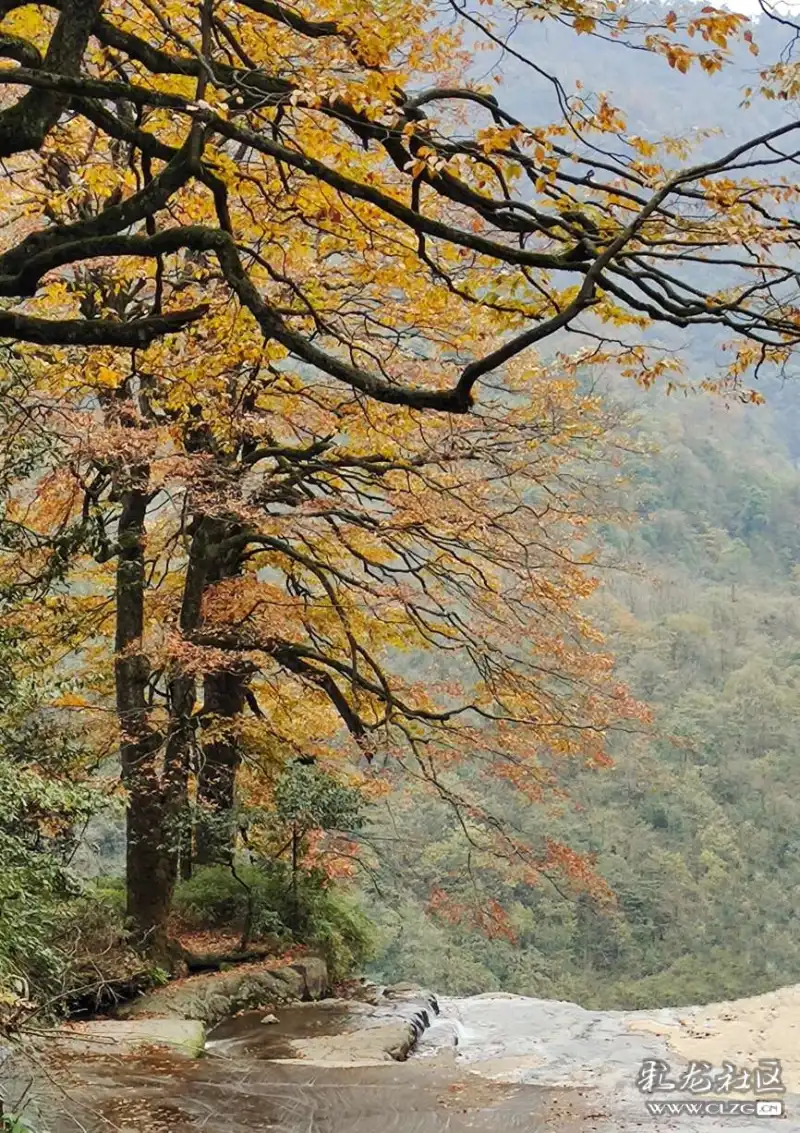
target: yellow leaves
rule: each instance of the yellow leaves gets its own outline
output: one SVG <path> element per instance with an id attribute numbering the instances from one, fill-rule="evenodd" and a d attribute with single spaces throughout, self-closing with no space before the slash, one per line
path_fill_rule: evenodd
<path id="1" fill-rule="evenodd" d="M 644 156 L 649 157 L 657 152 L 657 146 L 643 138 L 633 135 L 628 137 L 629 144 L 640 153 Z"/>
<path id="2" fill-rule="evenodd" d="M 88 376 L 93 385 L 107 389 L 114 389 L 119 383 L 120 379 L 120 375 L 118 371 L 110 366 L 97 362 L 91 366 L 91 373 L 86 375 Z"/>
<path id="3" fill-rule="evenodd" d="M 522 127 L 517 125 L 504 128 L 496 127 L 478 130 L 475 135 L 477 143 L 482 152 L 487 154 L 508 149 L 511 145 L 520 141 L 526 134 Z"/>
<path id="4" fill-rule="evenodd" d="M 605 94 L 600 94 L 597 108 L 591 120 L 591 124 L 597 131 L 618 133 L 625 130 L 625 121 L 619 109 L 612 105 Z"/>
<path id="5" fill-rule="evenodd" d="M 200 325 L 141 351 L 42 352 L 33 381 L 65 436 L 69 460 L 87 481 L 145 461 L 148 465 L 147 623 L 141 648 L 155 667 L 197 675 L 238 662 L 250 670 L 265 719 L 249 719 L 239 735 L 265 768 L 294 750 L 358 756 L 323 685 L 328 677 L 392 752 L 392 722 L 407 711 L 412 733 L 428 742 L 436 729 L 424 713 L 466 701 L 514 713 L 513 726 L 449 719 L 440 727 L 442 760 L 497 743 L 522 763 L 534 749 L 569 757 L 588 743 L 569 729 L 580 718 L 595 737 L 610 719 L 609 663 L 580 607 L 593 590 L 591 523 L 605 513 L 591 470 L 605 455 L 607 424 L 597 398 L 580 393 L 588 366 L 606 367 L 644 384 L 679 382 L 676 359 L 616 339 L 546 361 L 527 355 L 483 383 L 474 413 L 450 417 L 374 402 L 272 338 L 269 319 L 243 313 L 213 254 L 177 251 L 161 261 L 132 259 L 57 276 L 39 296 L 49 315 L 88 306 L 94 317 L 130 318 L 203 301 L 210 309 Z M 290 6 L 294 17 L 337 21 L 341 34 L 304 35 L 288 22 L 251 10 L 229 26 L 250 72 L 262 71 L 262 91 L 243 70 L 235 116 L 228 81 L 212 75 L 201 103 L 302 160 L 277 160 L 240 141 L 206 138 L 203 159 L 225 189 L 231 230 L 254 291 L 293 334 L 389 381 L 431 389 L 450 387 L 471 360 L 492 352 L 513 333 L 564 310 L 578 293 L 577 274 L 499 262 L 475 233 L 533 255 L 594 257 L 631 223 L 647 186 L 660 183 L 689 142 L 626 136 L 625 116 L 609 97 L 582 90 L 570 103 L 573 119 L 512 126 L 490 102 L 431 95 L 463 84 L 468 73 L 457 34 L 436 26 L 430 5 L 406 0 L 319 0 Z M 31 188 L 29 226 L 97 213 L 110 195 L 138 191 L 147 171 L 77 114 L 65 121 L 21 181 Z M 656 213 L 630 240 L 626 252 L 650 264 L 664 247 L 693 254 L 703 241 L 757 243 L 732 184 L 709 178 L 699 209 L 720 213 L 700 222 L 691 208 Z M 206 644 L 176 632 L 194 516 L 222 521 L 251 542 L 233 575 L 207 585 L 202 610 Z M 691 20 L 667 10 L 645 43 L 678 70 L 717 70 L 741 17 L 710 8 Z M 108 0 L 103 16 L 156 48 L 196 59 L 199 28 L 187 6 Z M 575 34 L 643 34 L 633 11 L 610 2 L 590 6 L 575 0 L 535 13 L 571 25 Z M 194 177 L 158 211 L 155 227 L 219 225 L 211 178 Z M 84 482 L 42 483 L 36 521 L 49 530 L 82 514 Z M 200 106 L 196 75 L 150 75 L 134 57 L 124 64 L 137 81 Z M 647 328 L 649 317 L 598 290 L 590 326 Z M 144 108 L 137 123 L 164 147 L 184 144 L 188 116 Z M 91 609 L 96 654 L 80 645 L 88 681 L 110 678 L 107 616 Z M 424 668 L 437 647 L 470 671 L 467 680 L 449 683 Z M 423 235 L 368 198 L 373 189 L 430 221 Z M 80 583 L 95 598 L 110 595 L 111 566 L 88 571 Z M 73 608 L 52 611 L 70 642 L 81 632 Z M 118 513 L 117 487 L 102 482 L 110 536 Z M 86 61 L 91 74 L 116 75 L 104 50 Z M 70 173 L 53 189 L 48 161 L 62 157 Z M 686 29 L 710 48 L 695 54 L 675 37 Z M 590 146 L 612 155 L 592 180 Z M 571 691 L 559 699 L 546 674 L 556 672 Z M 240 65 L 219 40 L 219 68 Z M 228 2 L 216 13 L 221 21 L 241 9 Z M 314 174 L 313 162 L 333 172 L 327 182 Z M 218 644 L 241 633 L 238 651 Z M 451 197 L 433 191 L 460 182 Z"/>
<path id="6" fill-rule="evenodd" d="M 47 46 L 51 32 L 55 22 L 55 13 L 38 4 L 33 3 L 22 5 L 9 12 L 3 14 L 0 20 L 3 32 L 23 38 L 38 47 L 40 51 L 44 52 Z"/>
<path id="7" fill-rule="evenodd" d="M 693 16 L 686 21 L 685 31 L 689 38 L 697 36 L 714 46 L 714 50 L 706 52 L 691 51 L 686 45 L 652 32 L 645 37 L 645 45 L 651 50 L 664 56 L 671 67 L 682 73 L 687 73 L 693 64 L 697 63 L 705 73 L 711 75 L 720 70 L 725 64 L 731 38 L 740 35 L 749 46 L 750 52 L 755 55 L 758 51 L 751 32 L 743 29 L 749 21 L 745 15 L 706 5 L 699 16 Z M 675 36 L 679 30 L 679 18 L 675 10 L 669 10 L 663 18 L 662 23 L 664 30 Z"/>
<path id="8" fill-rule="evenodd" d="M 572 26 L 576 33 L 581 34 L 590 34 L 595 30 L 597 23 L 596 19 L 586 13 L 582 13 L 575 16 L 572 21 Z"/>
<path id="9" fill-rule="evenodd" d="M 74 709 L 85 710 L 91 707 L 91 701 L 85 696 L 76 692 L 65 692 L 54 698 L 51 703 L 54 708 L 67 709 Z"/>
<path id="10" fill-rule="evenodd" d="M 712 74 L 721 69 L 723 65 L 723 61 L 721 57 L 717 55 L 703 54 L 697 57 L 701 67 L 705 73 Z"/>
<path id="11" fill-rule="evenodd" d="M 700 16 L 690 19 L 687 24 L 687 32 L 691 37 L 699 32 L 703 39 L 723 49 L 727 49 L 729 37 L 739 33 L 744 25 L 750 22 L 748 17 L 742 14 L 709 6 L 703 8 Z M 749 43 L 752 39 L 751 33 L 743 33 Z"/>
<path id="12" fill-rule="evenodd" d="M 792 100 L 800 96 L 800 66 L 794 61 L 776 63 L 761 73 L 762 83 L 760 93 L 766 98 L 772 100 Z"/>
<path id="13" fill-rule="evenodd" d="M 81 169 L 81 181 L 97 198 L 104 199 L 111 195 L 115 190 L 122 193 L 126 187 L 130 190 L 135 189 L 135 182 L 132 174 L 128 171 L 122 171 L 105 162 L 85 163 Z"/>
<path id="14" fill-rule="evenodd" d="M 682 47 L 670 44 L 665 47 L 664 52 L 667 61 L 672 68 L 678 70 L 682 73 L 687 73 L 695 57 L 693 53 Z"/>
<path id="15" fill-rule="evenodd" d="M 436 150 L 428 146 L 421 145 L 415 148 L 415 157 L 404 165 L 404 171 L 409 172 L 412 177 L 418 177 L 429 170 L 436 173 L 443 169 L 446 165 L 445 159 L 439 156 Z"/>

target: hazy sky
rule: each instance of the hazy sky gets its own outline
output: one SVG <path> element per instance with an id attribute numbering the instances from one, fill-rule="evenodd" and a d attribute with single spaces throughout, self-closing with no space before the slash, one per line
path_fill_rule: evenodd
<path id="1" fill-rule="evenodd" d="M 727 0 L 727 2 L 721 5 L 735 11 L 740 11 L 750 15 L 762 15 L 762 10 L 757 0 Z M 778 2 L 772 2 L 767 5 L 777 14 L 800 14 L 800 0 L 778 0 Z"/>

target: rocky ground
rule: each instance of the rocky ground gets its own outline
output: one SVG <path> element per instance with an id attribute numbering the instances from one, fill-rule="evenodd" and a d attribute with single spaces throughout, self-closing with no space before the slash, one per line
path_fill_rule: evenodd
<path id="1" fill-rule="evenodd" d="M 764 1057 L 777 1058 L 782 1062 L 783 1077 L 788 1092 L 800 1096 L 800 985 L 794 985 L 755 997 L 691 1008 L 684 1011 L 667 1010 L 659 1013 L 643 1013 L 646 1017 L 632 1026 L 663 1037 L 670 1048 L 685 1059 L 704 1060 L 718 1066 L 725 1060 L 752 1065 Z M 800 1109 L 796 1115 L 800 1124 Z"/>

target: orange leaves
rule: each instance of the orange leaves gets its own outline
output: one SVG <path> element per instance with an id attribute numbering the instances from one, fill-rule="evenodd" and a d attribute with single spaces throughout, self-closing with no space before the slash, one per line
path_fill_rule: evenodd
<path id="1" fill-rule="evenodd" d="M 504 940 L 513 946 L 518 943 L 519 908 L 510 903 L 508 908 L 492 895 L 492 878 L 496 879 L 497 891 L 513 892 L 514 886 L 536 887 L 544 881 L 555 884 L 563 895 L 562 886 L 572 896 L 583 895 L 600 907 L 613 905 L 614 897 L 607 884 L 596 872 L 593 856 L 580 854 L 552 838 L 544 838 L 542 847 L 535 853 L 526 845 L 507 836 L 494 838 L 474 861 L 475 851 L 470 851 L 467 877 L 462 870 L 446 871 L 440 883 L 432 887 L 427 904 L 428 913 L 448 925 L 464 925 L 483 934 L 489 939 Z"/>
<path id="2" fill-rule="evenodd" d="M 667 44 L 664 48 L 663 53 L 671 67 L 678 70 L 682 73 L 686 73 L 697 56 L 693 53 L 686 49 L 677 45 Z M 706 57 L 703 57 L 703 63 L 708 64 Z"/>
<path id="3" fill-rule="evenodd" d="M 203 600 L 203 618 L 210 631 L 224 632 L 227 627 L 234 626 L 246 629 L 255 641 L 268 641 L 277 637 L 291 641 L 304 638 L 302 615 L 306 607 L 301 598 L 287 594 L 284 588 L 250 574 L 216 582 L 206 589 Z"/>
<path id="4" fill-rule="evenodd" d="M 91 703 L 88 698 L 81 694 L 74 692 L 65 692 L 55 697 L 51 702 L 53 707 L 62 709 L 83 710 L 87 709 Z"/>
<path id="5" fill-rule="evenodd" d="M 594 128 L 602 132 L 622 132 L 625 128 L 625 121 L 620 111 L 610 103 L 605 95 L 601 95 L 595 113 L 591 122 Z"/>
<path id="6" fill-rule="evenodd" d="M 364 770 L 368 793 L 381 798 L 393 773 L 405 773 L 447 793 L 465 760 L 475 765 L 464 818 L 499 854 L 479 793 L 488 776 L 539 802 L 558 798 L 561 763 L 604 765 L 606 732 L 641 711 L 614 682 L 611 663 L 586 608 L 597 586 L 595 526 L 614 514 L 606 492 L 615 475 L 615 428 L 587 381 L 592 368 L 606 367 L 644 384 L 679 381 L 680 363 L 642 337 L 657 302 L 680 324 L 680 283 L 651 283 L 662 262 L 683 268 L 703 246 L 761 245 L 737 185 L 719 176 L 700 179 L 687 198 L 641 214 L 692 141 L 626 136 L 626 116 L 609 95 L 580 90 L 554 121 L 517 122 L 486 90 L 466 81 L 474 69 L 432 5 L 411 0 L 326 0 L 287 7 L 285 20 L 231 0 L 216 13 L 228 36 L 213 39 L 213 66 L 198 66 L 199 30 L 186 6 L 108 0 L 103 15 L 117 29 L 113 54 L 93 46 L 84 71 L 104 80 L 130 74 L 162 107 L 146 102 L 115 138 L 75 110 L 22 170 L 14 224 L 48 232 L 98 216 L 128 255 L 65 263 L 56 255 L 35 301 L 39 310 L 121 320 L 207 303 L 202 323 L 137 351 L 22 350 L 31 371 L 30 401 L 59 442 L 58 462 L 71 472 L 42 477 L 17 503 L 37 534 L 74 539 L 84 557 L 65 581 L 91 597 L 91 607 L 71 592 L 54 619 L 85 687 L 107 704 L 112 676 L 115 539 L 131 478 L 146 496 L 144 551 L 145 623 L 134 653 L 149 665 L 153 720 L 168 727 L 170 680 L 236 670 L 252 695 L 231 732 L 246 758 L 245 787 L 254 800 L 268 799 L 275 766 L 302 753 Z M 561 0 L 535 15 L 556 19 L 580 34 L 635 38 L 678 70 L 720 67 L 743 18 L 711 7 L 691 19 L 665 10 L 653 25 L 615 3 Z M 425 391 L 425 406 L 520 332 L 549 324 L 591 335 L 494 365 L 453 414 L 410 408 L 399 391 Z M 113 230 L 112 211 L 164 178 L 165 164 L 198 114 L 205 124 L 195 174 L 153 210 Z M 555 844 L 540 856 L 505 841 L 510 859 L 589 883 L 586 865 Z M 618 260 L 597 271 L 581 324 L 563 315 L 583 298 L 585 272 L 623 237 Z M 492 901 L 466 912 L 486 931 L 512 941 L 510 921 Z M 152 230 L 169 252 L 140 256 Z M 642 283 L 639 304 L 621 298 L 631 277 Z M 118 103 L 104 98 L 93 109 L 102 124 Z M 129 139 L 131 129 L 151 139 L 145 155 Z M 165 53 L 152 74 L 143 62 L 154 48 Z M 147 49 L 125 50 L 125 36 L 141 36 Z M 350 847 L 341 846 L 338 870 L 346 871 Z"/>
<path id="7" fill-rule="evenodd" d="M 744 41 L 748 43 L 750 54 L 757 56 L 759 53 L 759 49 L 753 38 L 752 34 L 749 30 L 744 32 L 743 37 Z"/>
<path id="8" fill-rule="evenodd" d="M 691 37 L 699 33 L 703 39 L 714 44 L 724 50 L 728 45 L 728 40 L 733 36 L 738 35 L 749 22 L 749 18 L 743 14 L 705 5 L 699 17 L 694 17 L 687 22 L 687 32 Z M 748 42 L 752 42 L 752 33 L 745 31 L 742 37 Z"/>
<path id="9" fill-rule="evenodd" d="M 645 44 L 652 51 L 665 57 L 670 67 L 686 74 L 696 62 L 706 74 L 713 74 L 724 66 L 731 39 L 740 36 L 747 43 L 752 54 L 759 54 L 750 30 L 743 30 L 749 22 L 748 16 L 706 5 L 699 16 L 691 16 L 682 27 L 678 14 L 670 9 L 662 19 L 662 25 L 672 38 L 668 39 L 657 32 L 650 32 L 645 38 Z M 694 51 L 676 38 L 682 29 L 690 39 L 698 37 L 714 46 L 714 50 L 703 52 Z"/>
<path id="10" fill-rule="evenodd" d="M 646 157 L 650 157 L 656 153 L 658 148 L 655 144 L 635 135 L 629 135 L 627 140 L 631 146 L 639 153 Z"/>
<path id="11" fill-rule="evenodd" d="M 596 899 L 607 902 L 614 899 L 606 882 L 595 873 L 591 859 L 576 852 L 566 845 L 547 838 L 545 855 L 539 867 L 543 873 L 553 870 L 568 878 L 578 889 L 591 895 Z"/>

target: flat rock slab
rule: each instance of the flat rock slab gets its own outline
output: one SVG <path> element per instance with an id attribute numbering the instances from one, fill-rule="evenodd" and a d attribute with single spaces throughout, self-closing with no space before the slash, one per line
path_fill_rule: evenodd
<path id="1" fill-rule="evenodd" d="M 205 1040 L 205 1027 L 200 1020 L 172 1018 L 138 1018 L 134 1019 L 101 1019 L 75 1025 L 66 1025 L 56 1033 L 51 1044 L 65 1052 L 110 1055 L 124 1055 L 152 1047 L 166 1047 L 189 1057 L 198 1057 L 203 1051 Z"/>
<path id="2" fill-rule="evenodd" d="M 292 1046 L 299 1057 L 314 1064 L 341 1067 L 352 1065 L 374 1065 L 383 1062 L 404 1061 L 415 1044 L 417 1033 L 416 1026 L 410 1021 L 399 1021 L 370 1026 L 348 1033 L 329 1036 L 322 1036 L 292 1042 Z"/>
<path id="3" fill-rule="evenodd" d="M 434 1014 L 431 998 L 418 993 L 400 999 L 381 998 L 379 1003 L 333 998 L 316 1003 L 307 1002 L 284 1007 L 276 1006 L 271 1026 L 264 1026 L 264 1015 L 260 1010 L 241 1013 L 213 1029 L 208 1036 L 207 1053 L 221 1056 L 235 1063 L 246 1058 L 285 1062 L 297 1059 L 320 1066 L 341 1067 L 404 1061 L 412 1050 L 419 1035 L 425 1030 Z"/>

